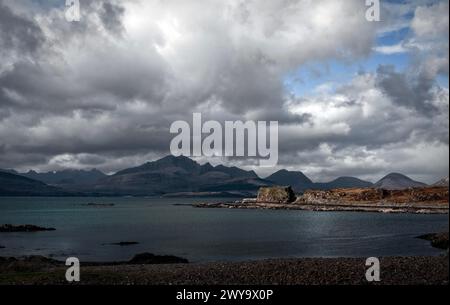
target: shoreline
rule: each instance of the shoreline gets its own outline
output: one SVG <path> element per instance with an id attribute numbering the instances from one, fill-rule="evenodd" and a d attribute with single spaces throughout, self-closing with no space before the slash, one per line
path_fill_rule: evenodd
<path id="1" fill-rule="evenodd" d="M 322 211 L 332 212 L 339 211 L 362 212 L 395 213 L 430 214 L 449 214 L 448 188 L 442 187 L 432 187 L 412 188 L 401 190 L 390 190 L 367 188 L 339 189 L 334 189 L 325 191 L 319 190 L 308 190 L 300 195 L 295 194 L 290 186 L 284 187 L 279 186 L 275 187 L 261 187 L 256 198 L 248 198 L 232 202 L 208 203 L 195 203 L 191 205 L 200 208 L 256 209 L 279 210 L 289 210 Z"/>
<path id="2" fill-rule="evenodd" d="M 327 258 L 323 257 L 283 258 L 278 258 L 232 262 L 207 262 L 191 263 L 184 258 L 167 255 L 160 256 L 149 253 L 138 254 L 128 261 L 96 262 L 80 261 L 81 282 L 74 284 L 81 285 L 237 285 L 376 285 L 449 285 L 448 232 L 427 234 L 415 237 L 430 241 L 431 246 L 443 250 L 438 256 L 402 256 L 380 257 L 381 282 L 373 283 L 366 282 L 365 273 L 367 269 L 366 258 L 358 257 L 347 257 Z M 41 256 L 5 257 L 0 257 L 0 285 L 65 285 L 69 284 L 65 279 L 65 273 L 67 269 L 65 262 Z"/>
<path id="3" fill-rule="evenodd" d="M 173 264 L 85 265 L 81 261 L 81 281 L 75 285 L 229 285 L 380 285 L 448 285 L 448 273 L 449 261 L 447 256 L 425 257 L 380 257 L 381 281 L 377 283 L 368 283 L 365 277 L 366 267 L 366 258 L 301 258 L 271 259 L 241 262 L 225 262 L 182 264 Z M 66 268 L 61 262 L 56 264 L 42 258 L 40 264 L 36 263 L 36 258 L 28 258 L 35 261 L 27 265 L 26 261 L 15 263 L 0 263 L 0 285 L 64 285 L 69 284 L 65 279 Z"/>
<path id="4" fill-rule="evenodd" d="M 399 213 L 422 214 L 449 214 L 449 208 L 440 205 L 432 206 L 419 206 L 412 204 L 408 205 L 408 204 L 397 205 L 378 203 L 380 204 L 336 204 L 332 203 L 322 204 L 277 203 L 254 202 L 242 202 L 201 203 L 190 204 L 190 206 L 197 208 L 213 208 L 236 209 L 250 209 L 273 210 L 292 210 L 305 211 L 328 212 L 360 212 L 383 213 Z"/>

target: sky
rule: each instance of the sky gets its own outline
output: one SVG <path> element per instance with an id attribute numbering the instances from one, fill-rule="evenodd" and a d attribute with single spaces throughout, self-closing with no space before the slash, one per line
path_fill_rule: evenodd
<path id="1" fill-rule="evenodd" d="M 390 172 L 399 172 L 430 184 L 449 174 L 449 93 L 448 84 L 449 62 L 449 2 L 445 0 L 427 0 L 381 1 L 380 22 L 368 22 L 365 17 L 367 7 L 364 0 L 291 0 L 251 1 L 235 0 L 165 1 L 139 0 L 107 1 L 80 0 L 81 19 L 78 23 L 65 20 L 65 0 L 0 0 L 0 168 L 46 171 L 68 168 L 81 169 L 96 168 L 108 173 L 160 158 L 170 153 L 170 124 L 177 120 L 191 121 L 193 112 L 201 112 L 204 120 L 231 121 L 263 120 L 279 122 L 279 160 L 277 168 L 260 168 L 253 158 L 196 158 L 201 163 L 224 164 L 254 170 L 263 178 L 281 168 L 302 171 L 315 181 L 327 181 L 340 176 L 354 176 L 374 182 Z"/>

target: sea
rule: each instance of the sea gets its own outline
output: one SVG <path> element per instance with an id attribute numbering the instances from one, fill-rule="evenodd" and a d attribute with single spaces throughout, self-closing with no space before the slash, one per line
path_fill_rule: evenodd
<path id="1" fill-rule="evenodd" d="M 0 197 L 0 224 L 30 224 L 53 228 L 57 230 L 28 233 L 0 233 L 0 257 L 14 256 L 39 255 L 61 260 L 71 257 L 76 257 L 85 262 L 127 261 L 137 254 L 147 252 L 159 255 L 173 255 L 186 258 L 191 262 L 244 261 L 276 258 L 331 257 L 431 256 L 442 255 L 442 251 L 431 247 L 429 242 L 416 237 L 428 233 L 448 231 L 449 221 L 448 215 L 391 214 L 352 212 L 327 212 L 199 208 L 191 207 L 191 203 L 227 201 L 231 199 L 215 198 L 208 199 L 111 197 L 107 198 L 69 197 Z M 113 245 L 122 242 L 137 242 L 138 244 L 125 246 Z M 91 203 L 104 205 L 87 205 Z"/>

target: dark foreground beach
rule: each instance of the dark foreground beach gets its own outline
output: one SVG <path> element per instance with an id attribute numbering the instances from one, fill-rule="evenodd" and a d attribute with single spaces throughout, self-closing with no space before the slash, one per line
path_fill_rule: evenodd
<path id="1" fill-rule="evenodd" d="M 81 281 L 77 284 L 86 285 L 90 284 L 101 285 L 226 285 L 232 284 L 249 285 L 363 285 L 371 284 L 390 285 L 448 285 L 448 279 L 449 261 L 447 255 L 438 257 L 386 257 L 380 259 L 381 279 L 380 283 L 368 283 L 365 277 L 366 269 L 365 258 L 329 258 L 282 259 L 232 263 L 172 264 L 144 265 L 140 264 L 128 265 L 81 265 Z M 36 257 L 12 261 L 4 258 L 0 260 L 0 284 L 5 285 L 16 284 L 35 285 L 68 284 L 65 279 L 66 268 L 61 262 Z"/>

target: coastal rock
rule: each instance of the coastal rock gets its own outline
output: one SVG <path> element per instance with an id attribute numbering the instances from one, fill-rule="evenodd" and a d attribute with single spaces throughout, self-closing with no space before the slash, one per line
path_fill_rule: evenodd
<path id="1" fill-rule="evenodd" d="M 188 260 L 183 258 L 178 257 L 169 255 L 161 255 L 163 256 L 156 255 L 149 253 L 142 253 L 134 256 L 128 263 L 131 264 L 177 264 L 182 263 L 180 264 L 188 263 Z"/>
<path id="2" fill-rule="evenodd" d="M 91 202 L 91 203 L 83 204 L 81 204 L 85 206 L 96 207 L 111 207 L 115 205 L 116 204 L 110 203 L 96 203 Z"/>
<path id="3" fill-rule="evenodd" d="M 432 246 L 436 248 L 445 250 L 449 249 L 449 235 L 448 231 L 443 233 L 436 233 L 423 235 L 418 237 L 418 238 L 430 241 Z"/>
<path id="4" fill-rule="evenodd" d="M 307 191 L 302 196 L 297 199 L 296 203 L 301 204 L 318 204 L 322 205 L 339 203 L 343 204 L 360 203 L 386 203 L 399 204 L 422 203 L 448 203 L 448 188 L 436 187 L 429 187 L 425 188 L 412 188 L 401 190 L 390 190 L 369 188 L 367 189 L 337 189 L 326 191 Z"/>
<path id="5" fill-rule="evenodd" d="M 295 194 L 290 186 L 286 187 L 264 187 L 260 188 L 257 197 L 257 202 L 266 203 L 290 203 L 294 202 L 296 198 Z"/>
<path id="6" fill-rule="evenodd" d="M 129 241 L 124 241 L 120 242 L 107 244 L 110 245 L 125 246 L 135 245 L 139 244 L 139 242 Z"/>
<path id="7" fill-rule="evenodd" d="M 34 225 L 17 225 L 5 224 L 0 226 L 0 232 L 29 232 L 48 231 L 52 231 L 57 230 L 54 228 L 49 228 L 41 227 Z"/>
<path id="8" fill-rule="evenodd" d="M 383 213 L 404 213 L 427 214 L 448 214 L 449 210 L 448 195 L 448 188 L 438 187 L 431 187 L 411 188 L 403 190 L 388 190 L 371 188 L 341 189 L 335 189 L 326 191 L 320 190 L 310 190 L 295 199 L 295 196 L 289 187 L 272 187 L 270 188 L 261 188 L 258 194 L 258 198 L 248 198 L 233 202 L 199 203 L 192 204 L 192 206 L 200 208 L 256 209 L 287 210 L 329 211 L 380 212 Z"/>

